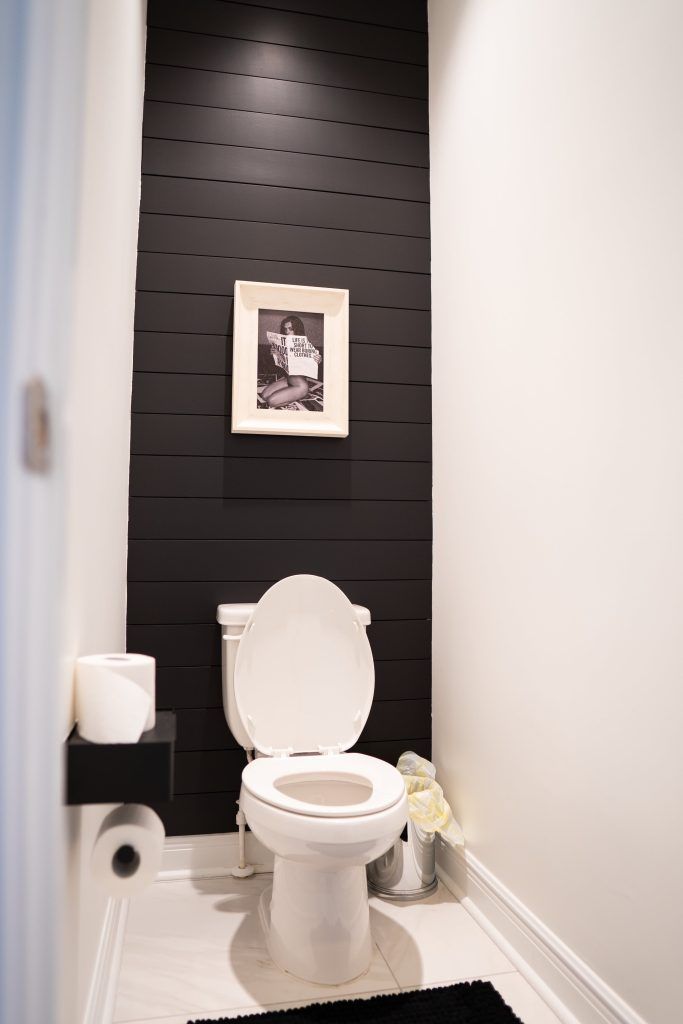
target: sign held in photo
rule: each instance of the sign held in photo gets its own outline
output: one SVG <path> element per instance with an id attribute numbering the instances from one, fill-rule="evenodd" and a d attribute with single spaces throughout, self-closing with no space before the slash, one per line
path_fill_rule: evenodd
<path id="1" fill-rule="evenodd" d="M 320 353 L 310 342 L 306 335 L 288 335 L 267 331 L 267 337 L 271 347 L 271 353 L 276 366 L 282 369 L 287 375 L 301 375 L 318 380 L 318 365 L 320 361 Z"/>

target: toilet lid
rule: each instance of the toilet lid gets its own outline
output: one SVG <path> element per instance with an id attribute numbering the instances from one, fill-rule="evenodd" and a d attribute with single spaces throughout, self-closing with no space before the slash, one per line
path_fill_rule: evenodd
<path id="1" fill-rule="evenodd" d="M 356 742 L 367 720 L 374 690 L 374 666 L 369 642 L 355 610 L 341 590 L 329 581 L 316 576 L 298 575 L 281 580 L 267 591 L 256 606 L 245 627 L 236 658 L 234 685 L 237 708 L 255 749 L 267 754 L 316 752 L 320 750 L 347 750 Z"/>

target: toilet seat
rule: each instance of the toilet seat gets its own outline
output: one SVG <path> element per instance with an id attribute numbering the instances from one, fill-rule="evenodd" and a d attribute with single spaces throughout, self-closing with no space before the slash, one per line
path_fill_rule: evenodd
<path id="1" fill-rule="evenodd" d="M 309 755 L 281 758 L 257 758 L 246 766 L 242 775 L 242 785 L 255 798 L 274 807 L 294 814 L 320 818 L 347 818 L 377 814 L 406 799 L 403 779 L 393 766 L 376 758 L 357 753 L 344 753 L 333 755 Z"/>

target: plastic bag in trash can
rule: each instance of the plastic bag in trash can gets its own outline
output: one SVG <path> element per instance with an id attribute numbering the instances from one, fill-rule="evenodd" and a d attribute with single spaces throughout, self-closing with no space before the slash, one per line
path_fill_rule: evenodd
<path id="1" fill-rule="evenodd" d="M 400 756 L 397 765 L 398 770 L 404 778 L 408 800 L 410 818 L 418 828 L 427 833 L 439 832 L 443 839 L 453 846 L 464 845 L 464 836 L 462 830 L 454 818 L 450 807 L 443 795 L 442 787 L 435 781 L 436 768 L 432 763 L 410 750 Z"/>

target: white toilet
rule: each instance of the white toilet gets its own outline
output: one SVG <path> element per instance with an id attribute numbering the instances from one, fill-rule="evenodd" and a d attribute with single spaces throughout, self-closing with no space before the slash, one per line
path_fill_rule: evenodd
<path id="1" fill-rule="evenodd" d="M 365 627 L 371 620 L 367 609 L 352 605 L 338 587 L 321 577 L 302 575 L 286 578 L 270 588 L 257 604 L 220 604 L 216 616 L 223 629 L 223 700 L 228 725 L 239 744 L 258 755 L 243 770 L 240 806 L 254 835 L 275 854 L 273 884 L 262 896 L 261 916 L 271 957 L 280 967 L 305 980 L 323 984 L 340 984 L 357 976 L 368 968 L 372 955 L 365 865 L 385 852 L 399 836 L 407 820 L 407 800 L 402 777 L 392 765 L 363 754 L 344 752 L 357 742 L 369 714 L 374 690 L 374 665 Z"/>

